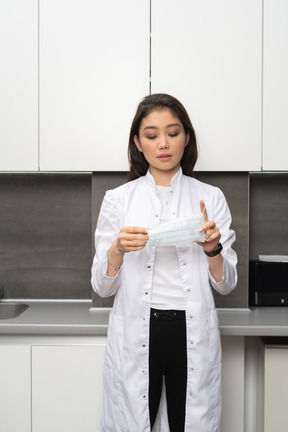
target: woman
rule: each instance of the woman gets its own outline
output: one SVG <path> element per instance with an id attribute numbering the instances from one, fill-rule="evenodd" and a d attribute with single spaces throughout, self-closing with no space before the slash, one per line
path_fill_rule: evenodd
<path id="1" fill-rule="evenodd" d="M 102 432 L 147 432 L 153 430 L 167 432 L 214 432 L 219 430 L 221 410 L 221 349 L 217 315 L 211 290 L 211 286 L 223 295 L 233 291 L 237 281 L 236 263 L 237 257 L 231 246 L 235 239 L 235 233 L 230 229 L 231 217 L 224 195 L 219 189 L 200 182 L 191 177 L 197 158 L 197 148 L 194 130 L 186 110 L 178 100 L 166 94 L 156 94 L 145 97 L 139 105 L 131 127 L 128 150 L 130 163 L 129 182 L 106 193 L 102 204 L 95 235 L 96 252 L 92 269 L 92 287 L 102 297 L 115 295 L 113 308 L 110 315 L 105 361 Z M 167 239 L 172 237 L 169 227 L 173 221 L 183 225 L 183 218 L 201 218 L 204 213 L 204 218 L 199 229 L 198 241 L 187 243 L 173 234 L 172 245 L 167 246 Z M 157 247 L 149 239 L 149 229 L 156 229 Z M 157 230 L 168 222 L 164 231 L 169 234 L 165 241 Z"/>

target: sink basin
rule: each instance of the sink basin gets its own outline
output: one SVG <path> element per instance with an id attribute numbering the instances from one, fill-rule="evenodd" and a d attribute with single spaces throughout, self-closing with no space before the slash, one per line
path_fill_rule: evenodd
<path id="1" fill-rule="evenodd" d="M 0 302 L 0 320 L 3 319 L 12 319 L 17 317 L 22 314 L 25 310 L 29 308 L 29 305 L 23 303 L 13 302 Z"/>

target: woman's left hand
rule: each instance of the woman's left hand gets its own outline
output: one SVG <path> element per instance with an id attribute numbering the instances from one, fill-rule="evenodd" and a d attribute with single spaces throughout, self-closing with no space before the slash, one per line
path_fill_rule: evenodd
<path id="1" fill-rule="evenodd" d="M 202 214 L 204 211 L 204 224 L 201 228 L 200 226 L 199 232 L 201 232 L 205 231 L 205 241 L 204 243 L 200 242 L 198 244 L 202 246 L 205 251 L 210 252 L 217 249 L 217 246 L 220 240 L 221 235 L 219 230 L 217 226 L 213 220 L 209 221 L 208 218 L 207 213 L 204 202 L 202 199 L 200 202 L 200 207 Z"/>

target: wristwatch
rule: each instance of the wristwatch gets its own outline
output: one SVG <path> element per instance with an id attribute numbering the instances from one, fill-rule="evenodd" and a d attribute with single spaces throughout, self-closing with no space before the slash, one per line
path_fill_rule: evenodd
<path id="1" fill-rule="evenodd" d="M 209 257 L 214 257 L 216 256 L 222 251 L 223 247 L 221 243 L 219 242 L 217 246 L 217 249 L 213 251 L 209 252 L 208 252 L 204 250 L 204 253 Z"/>

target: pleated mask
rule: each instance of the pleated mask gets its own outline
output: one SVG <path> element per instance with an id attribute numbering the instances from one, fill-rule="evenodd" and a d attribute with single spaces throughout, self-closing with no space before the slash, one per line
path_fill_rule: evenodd
<path id="1" fill-rule="evenodd" d="M 204 225 L 204 214 L 200 213 L 186 218 L 181 218 L 161 224 L 156 227 L 152 229 L 148 229 L 149 239 L 148 246 L 172 246 L 185 245 L 190 244 L 194 242 L 205 242 L 205 232 L 199 232 L 199 228 Z"/>

